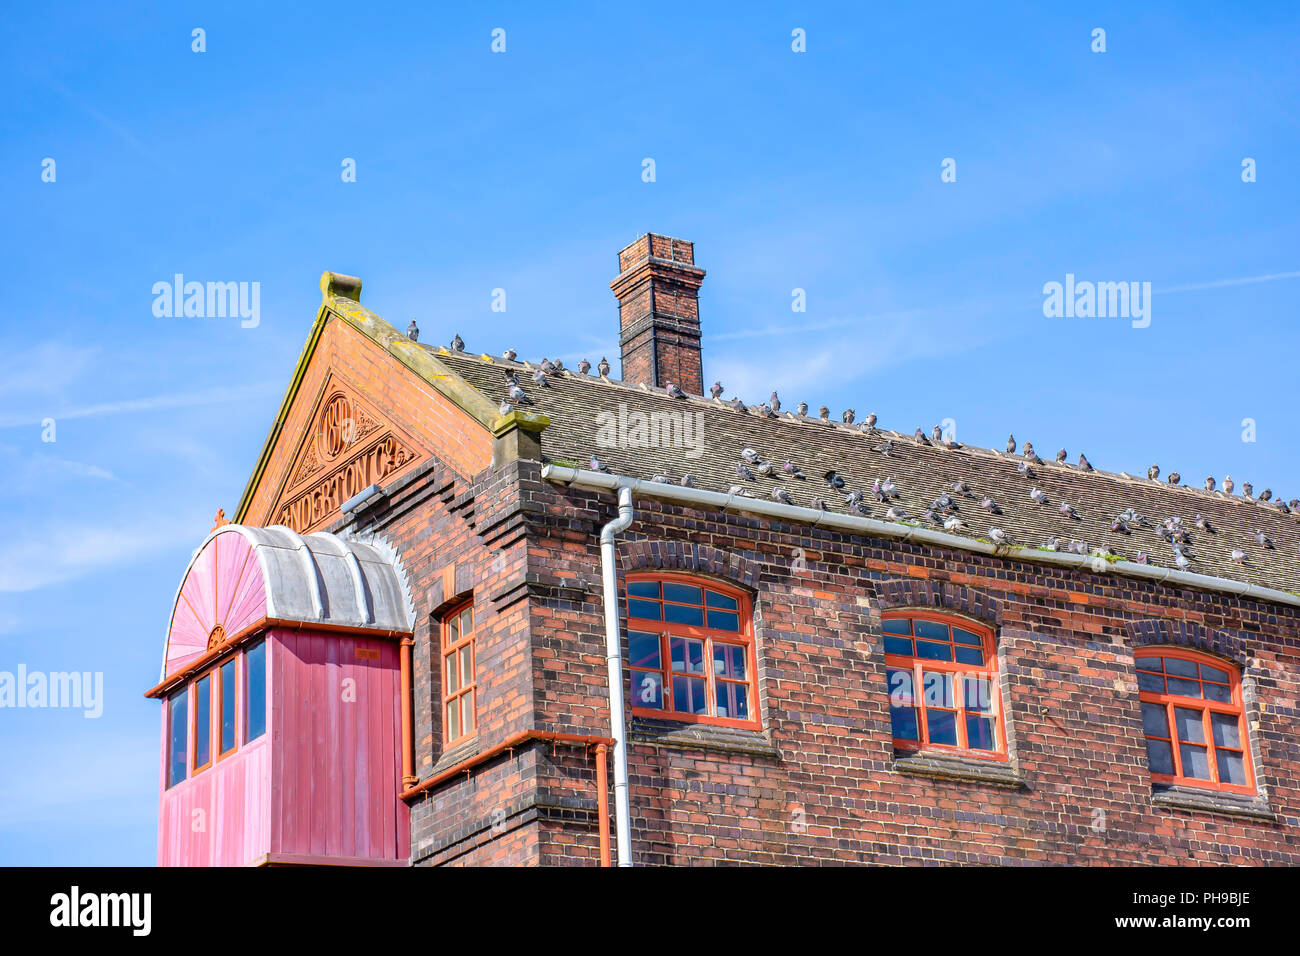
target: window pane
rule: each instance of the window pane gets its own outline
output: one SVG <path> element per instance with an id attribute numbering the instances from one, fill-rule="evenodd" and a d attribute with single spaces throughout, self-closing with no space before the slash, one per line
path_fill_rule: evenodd
<path id="1" fill-rule="evenodd" d="M 447 643 L 449 647 L 459 642 L 459 617 L 454 617 L 449 620 L 447 628 Z"/>
<path id="2" fill-rule="evenodd" d="M 912 656 L 913 652 L 912 639 L 885 635 L 884 639 L 885 653 L 890 654 Z"/>
<path id="3" fill-rule="evenodd" d="M 704 674 L 703 641 L 673 637 L 670 643 L 670 649 L 673 671 Z"/>
<path id="4" fill-rule="evenodd" d="M 914 703 L 914 683 L 911 671 L 896 669 L 888 669 L 887 674 L 891 706 L 908 706 Z"/>
<path id="5" fill-rule="evenodd" d="M 460 699 L 462 720 L 461 718 L 461 726 L 466 734 L 474 732 L 476 725 L 474 713 L 474 692 L 465 693 Z"/>
<path id="6" fill-rule="evenodd" d="M 1165 680 L 1162 675 L 1146 673 L 1139 671 L 1137 675 L 1139 690 L 1158 693 L 1165 693 Z"/>
<path id="7" fill-rule="evenodd" d="M 169 699 L 169 731 L 168 788 L 185 779 L 187 771 L 187 734 L 188 702 L 187 689 L 181 691 Z"/>
<path id="8" fill-rule="evenodd" d="M 713 647 L 714 665 L 714 676 L 740 680 L 745 677 L 744 648 L 728 644 L 715 643 Z"/>
<path id="9" fill-rule="evenodd" d="M 1145 702 L 1141 704 L 1144 733 L 1149 736 L 1168 738 L 1170 736 L 1166 709 L 1164 705 L 1150 702 Z"/>
<path id="10" fill-rule="evenodd" d="M 473 670 L 473 653 L 472 644 L 462 647 L 459 652 L 460 660 L 460 686 L 464 687 L 472 683 L 474 679 Z"/>
<path id="11" fill-rule="evenodd" d="M 663 697 L 662 675 L 658 672 L 633 671 L 631 676 L 633 701 L 634 706 L 648 708 L 663 709 Z"/>
<path id="12" fill-rule="evenodd" d="M 891 705 L 891 716 L 892 736 L 897 739 L 911 741 L 920 741 L 920 736 L 915 708 L 905 706 L 899 707 Z"/>
<path id="13" fill-rule="evenodd" d="M 446 733 L 448 741 L 455 740 L 461 736 L 459 702 L 458 700 L 452 700 L 446 704 Z"/>
<path id="14" fill-rule="evenodd" d="M 882 621 L 882 631 L 887 634 L 911 635 L 910 622 L 906 619 L 887 619 Z"/>
<path id="15" fill-rule="evenodd" d="M 911 671 L 890 668 L 887 672 L 893 737 L 904 740 L 919 741 L 920 737 L 916 712 L 913 706 L 914 700 L 913 676 Z"/>
<path id="16" fill-rule="evenodd" d="M 957 662 L 982 666 L 984 662 L 984 653 L 981 648 L 958 645 L 955 649 Z"/>
<path id="17" fill-rule="evenodd" d="M 1161 740 L 1148 739 L 1146 741 L 1150 772 L 1170 776 L 1174 775 L 1174 767 L 1171 746 L 1169 742 Z"/>
<path id="18" fill-rule="evenodd" d="M 644 632 L 633 631 L 629 633 L 629 664 L 634 667 L 659 669 L 661 665 L 661 641 L 658 635 Z"/>
<path id="19" fill-rule="evenodd" d="M 709 607 L 730 610 L 738 610 L 739 604 L 736 598 L 710 590 L 706 591 L 706 602 Z"/>
<path id="20" fill-rule="evenodd" d="M 660 596 L 659 585 L 658 581 L 630 581 L 627 585 L 628 594 L 632 596 L 657 598 Z"/>
<path id="21" fill-rule="evenodd" d="M 916 644 L 918 658 L 949 661 L 953 658 L 951 645 L 924 641 L 917 639 Z"/>
<path id="22" fill-rule="evenodd" d="M 221 694 L 221 722 L 220 753 L 224 754 L 236 747 L 236 663 L 232 660 L 222 665 L 220 672 Z"/>
<path id="23" fill-rule="evenodd" d="M 736 632 L 740 630 L 738 613 L 726 611 L 708 610 L 708 627 L 716 629 Z"/>
<path id="24" fill-rule="evenodd" d="M 1140 670 L 1145 670 L 1159 673 L 1163 672 L 1162 658 L 1149 656 L 1145 657 L 1140 656 L 1135 658 L 1136 667 Z"/>
<path id="25" fill-rule="evenodd" d="M 967 714 L 966 719 L 966 726 L 969 749 L 996 751 L 997 747 L 995 741 L 994 718 Z"/>
<path id="26" fill-rule="evenodd" d="M 211 681 L 209 676 L 205 676 L 195 684 L 195 716 L 194 767 L 201 767 L 209 763 L 211 756 Z"/>
<path id="27" fill-rule="evenodd" d="M 681 584 L 674 582 L 663 582 L 662 586 L 664 601 L 674 601 L 691 604 L 703 604 L 703 593 L 700 587 Z"/>
<path id="28" fill-rule="evenodd" d="M 630 617 L 657 620 L 661 619 L 660 604 L 644 600 L 630 599 L 628 603 L 629 608 L 628 612 Z"/>
<path id="29" fill-rule="evenodd" d="M 707 713 L 707 700 L 705 688 L 705 680 L 680 676 L 674 676 L 672 685 L 673 691 L 673 709 L 678 712 L 702 715 Z"/>
<path id="30" fill-rule="evenodd" d="M 747 687 L 743 684 L 725 682 L 718 684 L 716 692 L 716 716 L 737 719 L 748 719 L 747 692 Z"/>
<path id="31" fill-rule="evenodd" d="M 472 618 L 472 607 L 467 607 L 460 613 L 460 629 L 462 638 L 468 635 L 473 631 Z"/>
<path id="32" fill-rule="evenodd" d="M 444 689 L 444 696 L 449 696 L 455 693 L 460 689 L 460 685 L 458 671 L 455 662 L 456 654 L 451 654 L 444 658 L 445 664 L 444 670 L 446 685 Z"/>
<path id="33" fill-rule="evenodd" d="M 1229 750 L 1217 750 L 1216 754 L 1219 778 L 1220 782 L 1243 786 L 1247 784 L 1244 766 L 1244 761 L 1242 753 Z"/>
<path id="34" fill-rule="evenodd" d="M 703 609 L 699 607 L 669 604 L 663 604 L 664 618 L 668 622 L 699 626 L 704 626 L 704 614 Z"/>
<path id="35" fill-rule="evenodd" d="M 926 620 L 914 620 L 915 635 L 919 638 L 925 638 L 938 641 L 949 641 L 949 629 L 946 625 Z"/>
<path id="36" fill-rule="evenodd" d="M 266 728 L 266 677 L 265 658 L 266 644 L 264 640 L 248 650 L 245 655 L 245 743 L 262 736 Z"/>
<path id="37" fill-rule="evenodd" d="M 1180 748 L 1183 776 L 1198 779 L 1210 779 L 1209 768 L 1206 748 L 1187 744 L 1181 744 Z"/>
<path id="38" fill-rule="evenodd" d="M 941 672 L 925 671 L 922 676 L 923 702 L 928 706 L 935 706 L 952 709 L 956 707 L 956 702 L 953 690 L 952 675 Z"/>
<path id="39" fill-rule="evenodd" d="M 1230 715 L 1213 713 L 1211 717 L 1211 727 L 1215 745 L 1237 749 L 1241 749 L 1239 730 L 1239 722 L 1236 715 Z"/>
<path id="40" fill-rule="evenodd" d="M 1201 663 L 1200 667 L 1202 679 L 1226 684 L 1229 683 L 1229 675 L 1227 671 Z"/>
<path id="41" fill-rule="evenodd" d="M 1232 698 L 1231 690 L 1230 686 L 1211 683 L 1206 683 L 1202 685 L 1205 698 L 1217 702 L 1231 702 Z"/>
<path id="42" fill-rule="evenodd" d="M 1201 696 L 1199 681 L 1172 677 L 1168 677 L 1168 693 L 1176 695 L 1197 698 Z"/>
<path id="43" fill-rule="evenodd" d="M 1195 678 L 1198 677 L 1198 667 L 1196 662 L 1177 658 L 1170 657 L 1165 659 L 1165 669 L 1168 674 L 1183 677 Z"/>
<path id="44" fill-rule="evenodd" d="M 968 676 L 963 679 L 965 706 L 968 711 L 984 713 L 990 713 L 993 708 L 993 697 L 994 689 L 992 681 L 976 677 Z"/>
<path id="45" fill-rule="evenodd" d="M 1179 740 L 1184 742 L 1205 743 L 1203 719 L 1203 711 L 1175 707 L 1174 718 Z"/>
<path id="46" fill-rule="evenodd" d="M 728 645 L 728 656 L 730 660 L 729 675 L 737 679 L 744 679 L 747 673 L 746 660 L 746 651 L 745 647 Z"/>
<path id="47" fill-rule="evenodd" d="M 957 742 L 956 714 L 945 710 L 936 710 L 927 708 L 926 715 L 930 743 L 956 746 Z"/>
<path id="48" fill-rule="evenodd" d="M 975 646 L 982 646 L 982 638 L 978 635 L 954 626 L 953 631 L 954 638 L 957 643 Z"/>

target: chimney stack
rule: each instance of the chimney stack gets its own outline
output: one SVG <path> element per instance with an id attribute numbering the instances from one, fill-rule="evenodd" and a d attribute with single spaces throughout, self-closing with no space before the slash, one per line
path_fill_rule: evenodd
<path id="1" fill-rule="evenodd" d="M 706 272 L 694 265 L 693 242 L 647 233 L 619 252 L 619 273 L 610 286 L 619 301 L 622 380 L 626 383 L 662 387 L 671 381 L 690 394 L 704 394 L 698 292 Z"/>

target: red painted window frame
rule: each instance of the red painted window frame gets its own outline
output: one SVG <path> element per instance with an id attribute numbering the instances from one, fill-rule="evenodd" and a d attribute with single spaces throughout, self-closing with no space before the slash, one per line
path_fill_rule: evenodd
<path id="1" fill-rule="evenodd" d="M 216 747 L 213 740 L 214 709 L 215 697 L 213 688 L 216 682 L 212 680 L 212 670 L 210 669 L 194 677 L 190 682 L 190 735 L 191 743 L 190 766 L 190 778 L 214 765 Z M 199 739 L 198 713 L 199 705 L 197 690 L 200 684 L 205 679 L 209 680 L 208 703 L 208 724 L 207 728 L 208 748 L 208 760 L 200 766 L 196 764 L 199 755 L 197 746 Z"/>
<path id="2" fill-rule="evenodd" d="M 1171 647 L 1146 646 L 1134 651 L 1135 677 L 1141 659 L 1155 657 L 1180 659 L 1206 665 L 1228 673 L 1232 701 L 1222 702 L 1139 689 L 1139 702 L 1162 704 L 1165 708 L 1170 738 L 1148 738 L 1143 726 L 1143 744 L 1148 739 L 1170 740 L 1176 775 L 1150 773 L 1151 779 L 1158 783 L 1196 789 L 1255 795 L 1257 791 L 1249 733 L 1242 693 L 1240 668 L 1232 662 L 1200 652 Z M 1174 715 L 1174 707 L 1202 710 L 1202 722 L 1211 780 L 1182 776 L 1181 754 Z M 1242 785 L 1219 782 L 1216 751 L 1209 716 L 1212 712 L 1236 716 L 1247 783 Z M 1198 677 L 1184 679 L 1203 681 Z M 1197 747 L 1202 745 L 1188 740 Z"/>
<path id="3" fill-rule="evenodd" d="M 442 663 L 442 718 L 444 747 L 451 747 L 477 735 L 477 652 L 476 643 L 477 629 L 473 611 L 473 602 L 472 598 L 459 603 L 441 615 L 439 624 L 440 634 L 440 652 Z M 468 646 L 470 651 L 470 680 L 467 684 L 458 680 L 458 688 L 453 694 L 448 694 L 449 681 L 448 674 L 449 661 L 453 661 L 459 670 L 459 658 L 461 649 Z M 461 734 L 454 738 L 450 738 L 450 727 L 447 717 L 447 707 L 454 698 L 457 702 L 461 719 Z M 451 626 L 466 609 L 470 610 L 470 630 L 467 637 L 462 629 L 455 643 L 449 644 Z M 464 709 L 459 702 L 468 694 L 470 698 L 473 727 L 467 730 L 464 725 Z"/>
<path id="4" fill-rule="evenodd" d="M 704 576 L 658 572 L 639 572 L 626 575 L 624 599 L 627 631 L 657 632 L 660 638 L 661 674 L 667 677 L 663 687 L 665 707 L 660 709 L 631 706 L 632 715 L 672 721 L 755 730 L 762 730 L 756 663 L 756 647 L 753 631 L 751 598 L 745 591 Z M 676 583 L 711 590 L 737 600 L 739 616 L 739 630 L 735 632 L 700 626 L 633 617 L 630 611 L 627 583 L 647 581 Z M 703 640 L 707 705 L 710 713 L 702 715 L 680 713 L 670 709 L 671 689 L 671 669 L 670 638 L 675 636 Z M 714 636 L 727 645 L 741 645 L 745 648 L 746 676 L 743 682 L 747 688 L 750 719 L 718 717 L 712 713 L 716 708 L 716 683 L 727 679 L 714 677 L 712 643 Z"/>
<path id="5" fill-rule="evenodd" d="M 991 627 L 964 617 L 921 609 L 898 609 L 882 613 L 882 620 L 924 620 L 962 629 L 981 637 L 985 664 L 977 665 L 885 653 L 886 668 L 908 670 L 912 673 L 914 705 L 921 738 L 918 742 L 892 737 L 895 750 L 914 752 L 924 751 L 949 753 L 996 762 L 1007 762 L 1009 758 L 1006 736 L 1006 715 L 998 673 L 995 635 Z M 922 670 L 945 672 L 961 676 L 963 685 L 966 674 L 986 679 L 995 692 L 993 712 L 997 726 L 997 751 L 976 750 L 960 744 L 966 740 L 966 698 L 963 687 L 958 688 L 954 679 L 953 697 L 956 704 L 958 745 L 934 743 L 929 741 L 928 719 L 922 696 L 924 692 Z"/>
<path id="6" fill-rule="evenodd" d="M 224 660 L 215 663 L 209 672 L 213 676 L 214 700 L 212 717 L 215 759 L 218 763 L 237 753 L 240 747 L 241 731 L 240 684 L 242 676 L 241 654 L 234 654 Z M 222 751 L 222 726 L 225 697 L 224 688 L 221 681 L 221 672 L 227 664 L 233 668 L 234 705 L 234 742 L 228 750 Z"/>

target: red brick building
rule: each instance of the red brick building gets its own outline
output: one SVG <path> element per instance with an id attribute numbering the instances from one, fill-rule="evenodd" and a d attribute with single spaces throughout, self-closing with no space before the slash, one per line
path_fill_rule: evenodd
<path id="1" fill-rule="evenodd" d="M 1249 489 L 1205 490 L 1038 457 L 1029 446 L 994 452 L 857 418 L 705 395 L 697 293 L 703 277 L 691 243 L 648 234 L 617 256 L 623 378 L 523 361 L 491 342 L 492 355 L 414 341 L 360 305 L 361 281 L 326 272 L 320 311 L 232 524 L 216 527 L 184 576 L 156 696 L 164 700 L 159 858 L 168 863 L 598 864 L 603 852 L 622 863 L 1300 863 L 1300 509 Z M 196 811 L 212 822 L 195 838 L 186 827 Z"/>

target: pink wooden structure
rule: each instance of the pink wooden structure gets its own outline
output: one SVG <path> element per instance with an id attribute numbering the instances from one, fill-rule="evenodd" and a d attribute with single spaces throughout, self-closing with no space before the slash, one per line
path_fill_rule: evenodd
<path id="1" fill-rule="evenodd" d="M 284 527 L 254 528 L 226 524 L 213 531 L 194 556 L 178 591 L 164 652 L 163 681 L 149 693 L 163 699 L 158 864 L 163 865 L 249 865 L 286 864 L 406 865 L 409 857 L 408 810 L 399 797 L 402 771 L 401 682 L 398 640 L 410 634 L 412 614 L 397 561 L 379 547 L 322 533 L 300 536 Z M 173 729 L 183 725 L 183 764 L 176 759 Z M 203 740 L 211 742 L 205 764 Z"/>

